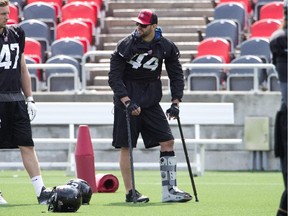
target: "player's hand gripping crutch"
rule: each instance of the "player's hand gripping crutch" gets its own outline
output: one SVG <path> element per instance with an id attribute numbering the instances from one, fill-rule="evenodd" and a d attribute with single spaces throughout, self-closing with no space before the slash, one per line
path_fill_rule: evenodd
<path id="1" fill-rule="evenodd" d="M 130 113 L 128 109 L 128 107 L 127 105 L 125 110 L 126 114 L 126 119 L 127 127 L 128 141 L 130 157 L 130 167 L 131 173 L 132 191 L 133 203 L 135 203 L 137 202 L 135 186 L 134 168 L 133 157 L 133 148 L 131 136 L 130 118 Z"/>
<path id="2" fill-rule="evenodd" d="M 189 173 L 192 186 L 193 191 L 194 193 L 196 203 L 197 202 L 199 201 L 197 195 L 196 187 L 195 184 L 191 167 L 189 158 L 185 141 L 183 133 L 182 128 L 180 121 L 179 112 L 179 108 L 177 104 L 176 103 L 172 103 L 171 107 L 166 111 L 166 115 L 167 115 L 169 120 L 171 119 L 175 119 L 176 117 L 180 133 L 183 146 L 185 156 L 188 168 Z"/>

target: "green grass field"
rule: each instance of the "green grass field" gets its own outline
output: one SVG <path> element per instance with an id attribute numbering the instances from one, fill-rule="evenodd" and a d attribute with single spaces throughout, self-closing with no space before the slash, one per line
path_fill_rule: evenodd
<path id="1" fill-rule="evenodd" d="M 150 202 L 145 204 L 126 204 L 124 201 L 124 189 L 120 173 L 121 172 L 115 171 L 110 172 L 118 177 L 120 184 L 119 189 L 114 193 L 94 193 L 91 200 L 90 205 L 84 205 L 74 214 L 89 216 L 125 216 L 129 215 L 142 216 L 186 216 L 190 215 L 199 216 L 272 216 L 276 213 L 279 203 L 280 197 L 284 188 L 281 172 L 206 172 L 204 176 L 194 178 L 196 185 L 199 202 L 195 202 L 194 198 L 192 202 L 182 203 L 161 203 L 161 194 L 160 173 L 157 171 L 140 171 L 136 170 L 135 174 L 136 186 L 139 191 L 150 197 Z M 22 171 L 0 171 L 0 188 L 9 204 L 5 206 L 0 206 L 0 216 L 36 216 L 48 214 L 58 214 L 47 211 L 47 206 L 43 205 L 38 205 L 33 187 L 26 172 Z M 66 184 L 68 180 L 75 177 L 67 176 L 65 171 L 48 171 L 44 170 L 42 174 L 47 187 Z M 184 171 L 178 171 L 177 174 L 179 188 L 187 191 L 193 193 L 188 173 Z M 107 173 L 110 171 L 99 171 L 96 173 Z M 74 213 L 61 213 L 61 215 L 70 215 Z"/>

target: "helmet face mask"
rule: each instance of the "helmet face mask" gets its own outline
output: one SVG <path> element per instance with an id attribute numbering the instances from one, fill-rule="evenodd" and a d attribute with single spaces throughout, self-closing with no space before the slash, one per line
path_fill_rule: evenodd
<path id="1" fill-rule="evenodd" d="M 80 207 L 82 203 L 82 198 L 79 190 L 78 190 L 70 185 L 61 185 L 53 188 L 52 194 L 48 201 L 48 211 L 57 212 L 76 212 Z"/>
<path id="2" fill-rule="evenodd" d="M 79 190 L 82 197 L 82 204 L 85 205 L 89 205 L 90 199 L 91 201 L 92 193 L 92 189 L 89 184 L 85 180 L 81 179 L 77 178 L 79 179 L 72 179 L 68 181 L 67 185 L 71 185 L 73 187 L 77 188 Z"/>

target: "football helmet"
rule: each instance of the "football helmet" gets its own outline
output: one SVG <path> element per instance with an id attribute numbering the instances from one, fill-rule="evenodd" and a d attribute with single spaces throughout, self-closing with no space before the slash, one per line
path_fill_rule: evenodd
<path id="1" fill-rule="evenodd" d="M 82 198 L 79 190 L 74 187 L 70 185 L 62 185 L 58 186 L 55 186 L 52 191 L 51 196 L 48 201 L 48 211 L 55 212 L 76 212 L 80 207 L 82 203 Z"/>
<path id="2" fill-rule="evenodd" d="M 88 182 L 82 179 L 78 178 L 79 179 L 72 179 L 68 181 L 67 185 L 70 185 L 78 189 L 79 190 L 82 197 L 82 204 L 85 204 L 89 205 L 90 199 L 91 201 L 92 193 L 92 189 Z"/>

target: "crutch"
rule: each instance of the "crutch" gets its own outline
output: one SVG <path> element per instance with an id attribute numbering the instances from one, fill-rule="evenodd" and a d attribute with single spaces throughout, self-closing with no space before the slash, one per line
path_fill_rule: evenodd
<path id="1" fill-rule="evenodd" d="M 182 128 L 180 121 L 180 117 L 178 115 L 177 120 L 177 121 L 180 133 L 183 146 L 185 156 L 188 168 L 189 173 L 192 186 L 192 187 L 194 194 L 196 203 L 197 202 L 199 202 L 197 195 L 196 187 L 195 184 L 193 175 L 190 163 L 188 154 L 186 145 L 183 133 Z"/>
<path id="2" fill-rule="evenodd" d="M 126 109 L 126 117 L 127 127 L 128 141 L 130 157 L 130 167 L 131 173 L 132 189 L 132 193 L 133 203 L 136 203 L 137 200 L 136 199 L 135 181 L 134 175 L 134 171 L 133 154 L 133 148 L 131 136 L 130 118 L 129 112 L 127 108 Z"/>

